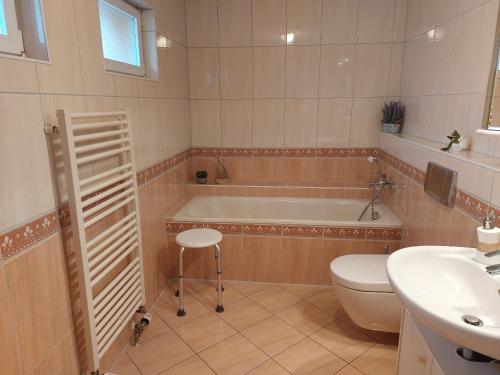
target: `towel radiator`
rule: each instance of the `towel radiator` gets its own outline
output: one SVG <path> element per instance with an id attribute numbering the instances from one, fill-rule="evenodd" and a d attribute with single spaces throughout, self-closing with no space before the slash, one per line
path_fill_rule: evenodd
<path id="1" fill-rule="evenodd" d="M 99 362 L 114 341 L 136 312 L 145 313 L 145 300 L 137 185 L 129 118 L 127 111 L 94 113 L 72 113 L 67 110 L 59 110 L 57 114 L 62 144 L 73 235 L 77 259 L 85 328 L 85 334 L 90 370 L 93 375 L 99 374 Z"/>

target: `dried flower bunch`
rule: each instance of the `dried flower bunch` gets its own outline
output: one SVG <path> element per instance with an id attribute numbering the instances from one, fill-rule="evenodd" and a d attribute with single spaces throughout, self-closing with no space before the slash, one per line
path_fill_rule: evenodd
<path id="1" fill-rule="evenodd" d="M 402 124 L 405 114 L 405 106 L 399 101 L 391 101 L 388 103 L 384 103 L 382 108 L 383 118 L 382 123 L 387 124 Z"/>

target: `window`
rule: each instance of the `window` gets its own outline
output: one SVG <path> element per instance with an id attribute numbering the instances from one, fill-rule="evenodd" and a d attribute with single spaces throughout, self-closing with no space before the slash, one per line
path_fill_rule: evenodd
<path id="1" fill-rule="evenodd" d="M 110 71 L 141 76 L 145 76 L 145 72 L 142 49 L 141 14 L 140 10 L 122 0 L 99 0 L 99 13 L 103 53 L 105 61 L 105 68 Z"/>
<path id="2" fill-rule="evenodd" d="M 11 54 L 21 55 L 23 51 L 22 35 L 18 27 L 16 15 L 16 9 L 14 4 L 14 0 L 0 0 L 0 52 Z"/>

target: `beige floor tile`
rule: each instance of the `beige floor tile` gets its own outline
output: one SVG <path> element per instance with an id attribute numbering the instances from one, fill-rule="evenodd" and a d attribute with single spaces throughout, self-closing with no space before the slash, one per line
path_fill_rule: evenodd
<path id="1" fill-rule="evenodd" d="M 344 361 L 309 338 L 305 338 L 305 339 L 296 344 L 274 358 L 277 362 L 293 374 L 301 374 L 316 375 L 333 374 L 346 365 Z"/>
<path id="2" fill-rule="evenodd" d="M 274 313 L 277 313 L 284 310 L 289 307 L 301 301 L 299 297 L 292 293 L 278 286 L 274 285 L 265 289 L 253 294 L 248 297 L 253 300 L 268 310 Z"/>
<path id="3" fill-rule="evenodd" d="M 217 305 L 217 292 L 215 288 L 206 288 L 193 294 L 193 298 L 194 297 L 206 306 L 213 310 Z M 224 307 L 239 300 L 245 297 L 241 294 L 234 288 L 228 285 L 226 285 L 222 294 L 222 302 Z"/>
<path id="4" fill-rule="evenodd" d="M 216 281 L 214 280 L 189 279 L 184 279 L 184 290 L 191 294 L 204 289 L 211 287 L 215 290 L 216 286 Z M 175 292 L 178 288 L 178 279 L 176 278 L 168 281 L 169 288 Z"/>
<path id="5" fill-rule="evenodd" d="M 236 331 L 232 327 L 217 316 L 216 313 L 210 313 L 199 318 L 175 328 L 175 330 L 189 346 L 197 352 L 199 352 L 221 341 L 236 333 Z"/>
<path id="6" fill-rule="evenodd" d="M 351 324 L 347 323 L 344 319 L 340 319 L 333 322 L 311 335 L 310 338 L 317 342 L 343 359 L 349 363 L 371 347 L 375 345 L 377 341 L 358 330 Z"/>
<path id="7" fill-rule="evenodd" d="M 340 301 L 336 292 L 334 288 L 329 288 L 324 290 L 319 293 L 307 298 L 307 302 L 308 301 L 333 316 L 337 318 L 345 315 L 345 313 L 341 306 Z"/>
<path id="8" fill-rule="evenodd" d="M 333 321 L 333 317 L 317 307 L 306 301 L 303 301 L 277 314 L 278 317 L 284 320 L 305 335 L 309 335 Z"/>
<path id="9" fill-rule="evenodd" d="M 228 284 L 235 288 L 239 292 L 244 295 L 247 296 L 269 287 L 269 286 L 273 284 L 263 283 L 252 282 L 234 281 L 227 281 L 226 284 Z"/>
<path id="10" fill-rule="evenodd" d="M 310 297 L 326 289 L 330 288 L 332 287 L 327 286 L 305 285 L 287 284 L 282 285 L 282 287 L 287 290 L 295 294 L 301 298 L 305 299 Z"/>
<path id="11" fill-rule="evenodd" d="M 186 296 L 184 300 L 184 307 L 186 315 L 182 317 L 178 317 L 177 314 L 178 307 L 177 303 L 164 304 L 159 306 L 157 306 L 153 309 L 156 314 L 162 319 L 171 327 L 176 327 L 191 321 L 200 317 L 210 312 L 210 310 L 200 302 L 191 296 Z"/>
<path id="12" fill-rule="evenodd" d="M 150 323 L 143 332 L 139 339 L 139 343 L 142 343 L 150 339 L 170 331 L 172 329 L 154 312 L 152 312 L 152 319 Z"/>
<path id="13" fill-rule="evenodd" d="M 178 364 L 166 371 L 161 373 L 160 375 L 211 375 L 216 374 L 197 356 L 193 356 Z M 121 375 L 121 373 L 116 374 Z"/>
<path id="14" fill-rule="evenodd" d="M 253 301 L 247 298 L 243 298 L 225 307 L 225 311 L 219 315 L 220 317 L 236 329 L 240 331 L 245 329 L 271 316 L 271 313 Z"/>
<path id="15" fill-rule="evenodd" d="M 166 288 L 161 294 L 157 301 L 156 301 L 155 305 L 170 304 L 174 304 L 178 302 L 178 298 L 175 294 L 175 290 L 169 289 L 171 288 Z M 185 297 L 189 295 L 190 295 L 190 293 L 186 291 L 185 291 L 184 295 Z"/>
<path id="16" fill-rule="evenodd" d="M 355 368 L 349 365 L 348 365 L 334 375 L 364 375 L 364 374 Z"/>
<path id="17" fill-rule="evenodd" d="M 118 375 L 141 375 L 141 374 L 135 365 L 130 358 L 126 353 L 123 353 L 119 358 L 115 364 L 111 372 L 112 372 Z"/>
<path id="18" fill-rule="evenodd" d="M 132 347 L 128 349 L 129 356 L 140 371 L 142 375 L 151 375 L 156 374 L 171 367 L 195 354 L 174 332 L 169 332 L 147 341 L 141 345 L 136 347 Z"/>
<path id="19" fill-rule="evenodd" d="M 346 315 L 341 318 L 341 319 L 363 333 L 364 334 L 379 342 L 389 337 L 389 338 L 393 336 L 394 335 L 386 332 L 371 330 L 366 329 L 361 327 L 357 325 Z M 397 334 L 393 334 L 397 337 L 396 338 L 400 336 Z"/>
<path id="20" fill-rule="evenodd" d="M 239 333 L 233 336 L 200 353 L 201 358 L 219 375 L 240 375 L 245 374 L 257 367 L 269 358 L 259 349 Z"/>
<path id="21" fill-rule="evenodd" d="M 379 343 L 374 346 L 362 354 L 350 364 L 366 375 L 396 375 L 397 347 L 392 344 L 387 344 Z"/>
<path id="22" fill-rule="evenodd" d="M 289 325 L 276 317 L 271 317 L 241 332 L 245 336 L 262 350 L 272 357 L 283 351 L 292 345 L 302 340 L 305 336 Z"/>
<path id="23" fill-rule="evenodd" d="M 248 374 L 249 375 L 286 375 L 290 373 L 287 371 L 276 362 L 275 361 L 271 359 L 266 362 L 255 369 Z"/>

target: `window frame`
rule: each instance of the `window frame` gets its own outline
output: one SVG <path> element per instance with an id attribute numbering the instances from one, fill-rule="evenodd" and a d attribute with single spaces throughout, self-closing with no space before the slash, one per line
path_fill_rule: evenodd
<path id="1" fill-rule="evenodd" d="M 125 0 L 98 0 L 98 3 L 102 1 L 111 5 L 136 18 L 137 22 L 137 26 L 140 61 L 140 67 L 104 57 L 104 53 L 102 41 L 102 29 L 101 32 L 101 50 L 103 54 L 104 63 L 104 67 L 106 71 L 142 77 L 146 77 L 146 71 L 144 62 L 143 41 L 141 18 L 141 10 L 137 8 Z M 100 21 L 99 26 L 100 28 Z"/>
<path id="2" fill-rule="evenodd" d="M 13 0 L 2 0 L 3 4 L 5 18 L 7 30 L 7 35 L 0 34 L 0 53 L 11 54 L 21 56 L 24 51 L 24 47 L 22 35 L 18 25 L 15 5 Z"/>

